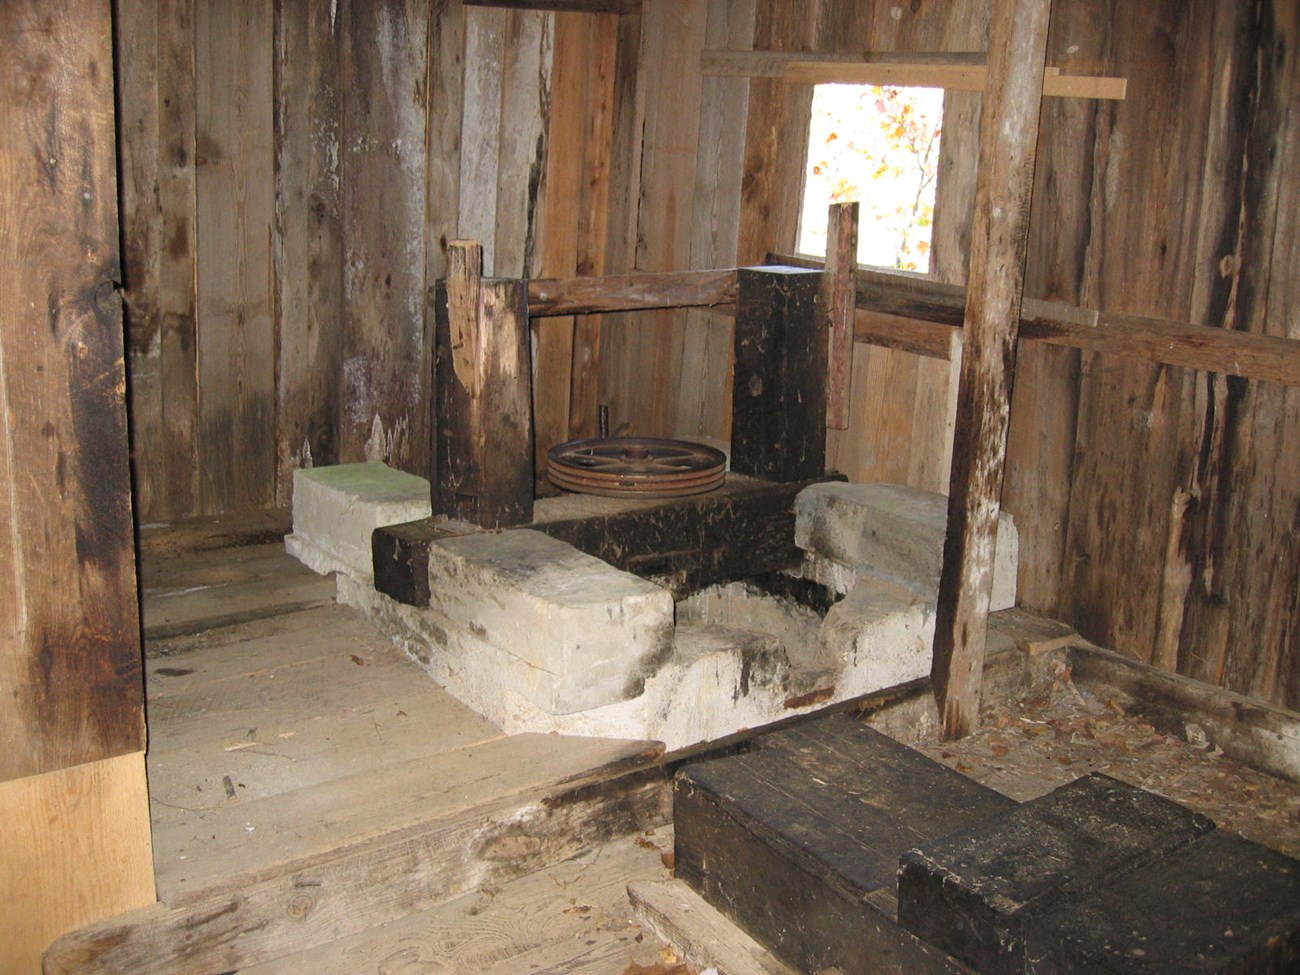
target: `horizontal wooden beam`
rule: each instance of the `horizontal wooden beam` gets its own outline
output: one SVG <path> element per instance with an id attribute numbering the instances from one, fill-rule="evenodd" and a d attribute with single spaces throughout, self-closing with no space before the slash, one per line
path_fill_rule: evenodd
<path id="1" fill-rule="evenodd" d="M 546 11 L 566 11 L 595 13 L 640 14 L 643 0 L 463 0 L 465 6 L 474 6 Z"/>
<path id="2" fill-rule="evenodd" d="M 986 56 L 982 53 L 960 52 L 949 53 L 879 52 L 854 56 L 834 55 L 821 56 L 804 52 L 742 51 L 714 51 L 703 52 L 701 66 L 703 74 L 721 76 L 776 77 L 793 84 L 816 84 L 835 83 L 932 87 L 965 91 L 984 91 L 987 79 Z M 1062 75 L 1058 68 L 1048 67 L 1045 74 L 1043 92 L 1044 96 L 1123 100 L 1126 95 L 1127 79 L 1112 77 Z"/>
<path id="3" fill-rule="evenodd" d="M 750 50 L 713 50 L 704 50 L 701 55 L 701 73 L 707 76 L 738 77 L 767 77 L 782 78 L 792 63 L 818 62 L 823 64 L 852 66 L 867 63 L 881 65 L 911 64 L 944 67 L 985 67 L 987 59 L 983 52 L 943 52 L 923 53 L 869 52 L 861 54 L 816 54 L 805 52 Z"/>
<path id="4" fill-rule="evenodd" d="M 734 269 L 679 272 L 648 272 L 602 277 L 583 277 L 568 279 L 541 279 L 528 281 L 528 311 L 530 317 L 542 317 L 684 307 L 710 307 L 735 304 L 737 273 Z"/>
<path id="5" fill-rule="evenodd" d="M 1158 363 L 1300 387 L 1300 340 L 1081 308 L 1042 300 L 1024 299 L 1019 338 L 1086 350 L 1141 358 Z M 854 336 L 859 340 L 946 359 L 945 347 L 936 326 L 960 328 L 965 304 L 964 288 L 911 275 L 860 268 L 855 273 L 857 307 L 874 313 L 867 326 L 860 314 Z M 789 255 L 768 255 L 771 262 L 806 267 L 821 267 L 823 262 Z"/>

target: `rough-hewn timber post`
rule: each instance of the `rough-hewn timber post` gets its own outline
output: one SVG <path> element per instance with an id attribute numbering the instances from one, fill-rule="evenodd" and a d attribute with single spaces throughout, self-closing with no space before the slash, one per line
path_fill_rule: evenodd
<path id="1" fill-rule="evenodd" d="M 952 739 L 969 733 L 977 724 L 1001 487 L 1004 473 L 1010 397 L 1023 286 L 1027 237 L 1051 0 L 995 0 L 980 140 L 980 170 L 977 183 L 964 324 L 964 345 L 950 481 L 948 524 L 938 602 L 931 678 L 945 736 Z"/>

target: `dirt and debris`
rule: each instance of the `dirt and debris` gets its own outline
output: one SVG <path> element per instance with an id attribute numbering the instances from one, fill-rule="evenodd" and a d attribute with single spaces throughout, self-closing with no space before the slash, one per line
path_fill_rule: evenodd
<path id="1" fill-rule="evenodd" d="M 1098 771 L 1181 803 L 1212 818 L 1219 826 L 1293 856 L 1300 856 L 1300 783 L 1279 779 L 1244 766 L 1204 742 L 1189 742 L 1161 733 L 1141 717 L 1129 713 L 1117 701 L 1093 694 L 1075 684 L 1065 663 L 1057 663 L 1052 679 L 1016 701 L 992 704 L 982 711 L 981 728 L 958 742 L 941 742 L 931 733 L 910 743 L 935 759 L 1019 801 L 1034 798 L 1090 772 Z"/>

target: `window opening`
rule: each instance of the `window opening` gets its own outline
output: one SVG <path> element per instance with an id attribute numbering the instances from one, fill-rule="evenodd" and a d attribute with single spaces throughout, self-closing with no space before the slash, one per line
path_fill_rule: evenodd
<path id="1" fill-rule="evenodd" d="M 832 202 L 860 201 L 858 263 L 928 273 L 943 111 L 944 89 L 932 88 L 838 84 L 818 84 L 814 89 L 799 244 L 800 253 L 822 258 L 826 253 L 827 209 Z"/>

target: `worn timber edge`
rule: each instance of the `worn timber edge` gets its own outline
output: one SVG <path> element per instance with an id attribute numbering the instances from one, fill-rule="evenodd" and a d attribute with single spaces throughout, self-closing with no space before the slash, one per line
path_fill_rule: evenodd
<path id="1" fill-rule="evenodd" d="M 296 865 L 284 874 L 194 900 L 181 907 L 159 904 L 109 919 L 59 938 L 46 952 L 43 975 L 103 975 L 128 971 L 138 975 L 169 975 L 176 972 L 228 972 L 270 961 L 377 926 L 484 886 L 500 884 L 570 858 L 607 841 L 668 822 L 671 818 L 671 782 L 658 749 L 649 749 L 638 763 L 619 762 L 607 769 L 612 778 L 591 777 L 554 784 L 445 819 L 402 828 Z"/>
<path id="2" fill-rule="evenodd" d="M 145 558 L 158 558 L 174 555 L 264 544 L 282 541 L 292 528 L 292 510 L 286 507 L 254 512 L 235 512 L 173 522 L 142 525 L 138 529 L 137 542 L 140 555 Z"/>
<path id="3" fill-rule="evenodd" d="M 1110 697 L 1130 712 L 1141 715 L 1162 733 L 1173 734 L 1192 743 L 1220 748 L 1227 757 L 1274 776 L 1300 782 L 1300 715 L 1115 653 L 1099 647 L 1080 643 L 1069 647 L 1068 656 L 1073 681 L 1094 693 Z"/>
<path id="4" fill-rule="evenodd" d="M 803 555 L 795 545 L 793 503 L 798 493 L 810 484 L 843 479 L 843 475 L 833 474 L 820 478 L 783 483 L 729 476 L 726 484 L 713 493 L 649 503 L 620 512 L 554 520 L 536 520 L 528 526 L 567 543 L 622 570 L 648 578 L 672 590 L 679 598 L 706 587 L 797 565 Z M 435 517 L 377 529 L 371 537 L 376 590 L 406 605 L 427 606 L 429 602 L 428 573 L 429 546 L 434 540 L 466 531 Z"/>
<path id="5" fill-rule="evenodd" d="M 672 946 L 689 965 L 698 970 L 715 969 L 722 975 L 798 975 L 790 968 L 682 881 L 634 881 L 626 888 L 634 913 L 645 927 Z"/>

